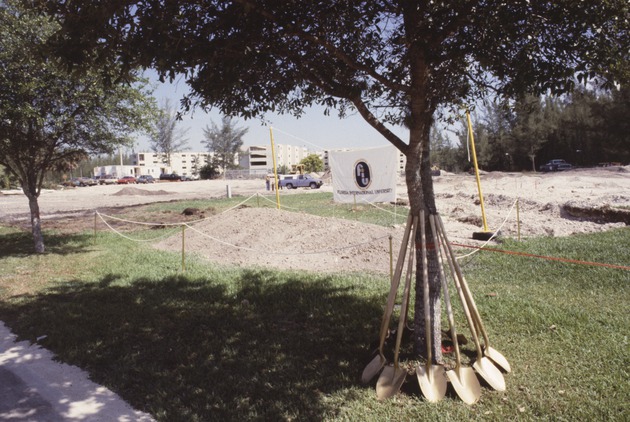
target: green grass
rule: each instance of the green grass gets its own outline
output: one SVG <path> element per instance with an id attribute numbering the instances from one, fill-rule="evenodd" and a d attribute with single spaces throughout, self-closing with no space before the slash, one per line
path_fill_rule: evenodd
<path id="1" fill-rule="evenodd" d="M 375 340 L 389 283 L 387 279 L 356 274 L 324 275 L 216 266 L 189 256 L 185 274 L 181 273 L 181 254 L 153 250 L 145 244 L 128 242 L 108 233 L 100 233 L 95 246 L 90 232 L 83 235 L 46 234 L 48 252 L 41 256 L 30 256 L 30 234 L 9 228 L 0 228 L 0 318 L 21 337 L 34 342 L 38 336 L 48 336 L 39 343 L 56 353 L 60 360 L 85 368 L 94 381 L 106 385 L 134 406 L 163 421 L 248 420 L 508 420 L 628 420 L 630 351 L 628 340 L 630 289 L 630 271 L 565 263 L 489 252 L 479 253 L 462 265 L 495 348 L 508 357 L 514 371 L 506 375 L 507 391 L 501 394 L 484 386 L 480 403 L 467 407 L 451 393 L 437 405 L 424 402 L 412 375 L 403 387 L 405 394 L 383 402 L 376 401 L 373 384 L 365 386 L 358 381 L 369 354 L 369 344 Z M 538 238 L 519 243 L 507 240 L 499 249 L 630 266 L 630 228 L 603 233 L 562 238 Z M 290 199 L 324 213 L 330 198 L 318 193 Z M 371 210 L 352 211 L 350 206 L 339 206 L 333 213 L 347 212 L 348 218 L 361 218 Z M 202 205 L 224 210 L 243 200 L 234 198 Z M 201 206 L 197 203 L 166 205 L 176 207 Z M 473 352 L 466 346 L 467 357 Z"/>

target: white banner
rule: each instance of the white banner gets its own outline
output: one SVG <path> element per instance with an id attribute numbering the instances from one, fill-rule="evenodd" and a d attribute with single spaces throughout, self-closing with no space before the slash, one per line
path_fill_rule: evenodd
<path id="1" fill-rule="evenodd" d="M 370 202 L 392 202 L 396 200 L 396 186 L 398 171 L 398 150 L 393 146 L 381 147 L 348 151 L 331 151 L 328 156 L 332 174 L 334 201 L 341 203 L 348 203 L 365 201 Z"/>

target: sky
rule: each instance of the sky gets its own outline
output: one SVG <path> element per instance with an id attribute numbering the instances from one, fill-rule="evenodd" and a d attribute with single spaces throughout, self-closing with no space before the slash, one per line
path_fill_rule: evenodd
<path id="1" fill-rule="evenodd" d="M 334 111 L 328 116 L 324 115 L 324 107 L 314 107 L 307 110 L 299 119 L 289 115 L 266 114 L 266 118 L 271 124 L 275 143 L 306 147 L 311 151 L 319 151 L 324 149 L 374 147 L 388 145 L 388 141 L 357 114 L 339 120 Z M 188 140 L 189 151 L 205 151 L 206 149 L 201 143 L 203 136 L 203 129 L 207 126 L 212 127 L 212 122 L 221 127 L 221 115 L 217 110 L 207 114 L 198 108 L 186 115 L 178 123 L 178 129 L 188 130 L 185 136 Z M 153 73 L 147 71 L 146 75 L 155 86 L 154 96 L 160 105 L 165 99 L 169 99 L 173 107 L 178 107 L 184 94 L 189 91 L 183 77 L 171 83 L 160 83 Z M 246 120 L 237 118 L 236 125 L 240 128 L 249 128 L 243 139 L 245 146 L 258 145 L 270 145 L 270 129 L 268 125 L 262 125 L 259 119 Z M 134 148 L 137 152 L 150 150 L 148 138 L 140 137 Z M 408 131 L 403 128 L 389 128 L 407 143 Z"/>

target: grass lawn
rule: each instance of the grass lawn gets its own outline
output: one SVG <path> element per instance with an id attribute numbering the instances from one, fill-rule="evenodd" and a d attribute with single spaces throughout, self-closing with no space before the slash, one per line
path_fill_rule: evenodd
<path id="1" fill-rule="evenodd" d="M 506 420 L 630 420 L 630 348 L 628 342 L 630 290 L 630 271 L 565 263 L 482 251 L 461 264 L 493 343 L 509 360 L 513 372 L 506 375 L 507 392 L 499 393 L 484 386 L 480 403 L 468 407 L 451 392 L 438 404 L 427 404 L 421 397 L 415 376 L 408 376 L 402 395 L 381 403 L 375 399 L 374 384 L 362 385 L 358 379 L 369 357 L 369 346 L 376 338 L 389 285 L 387 278 L 356 274 L 323 275 L 217 266 L 189 256 L 182 275 L 180 254 L 153 250 L 148 244 L 128 242 L 109 232 L 100 232 L 95 245 L 91 233 L 69 235 L 49 232 L 45 236 L 48 252 L 40 256 L 31 256 L 32 241 L 28 232 L 0 226 L 0 319 L 22 338 L 32 341 L 46 334 L 40 344 L 56 353 L 59 359 L 87 370 L 95 382 L 108 386 L 136 408 L 164 421 L 257 420 Z M 496 247 L 513 251 L 630 266 L 630 228 L 600 234 L 506 242 Z M 287 196 L 285 205 L 331 216 L 388 224 L 405 220 L 404 209 L 372 210 L 366 204 L 354 210 L 347 206 L 333 206 L 328 195 L 317 194 Z M 150 205 L 162 213 L 170 206 L 175 212 L 190 206 L 226 209 L 240 202 L 239 199 Z M 261 198 L 259 206 L 274 206 Z M 465 356 L 475 356 L 469 344 Z"/>

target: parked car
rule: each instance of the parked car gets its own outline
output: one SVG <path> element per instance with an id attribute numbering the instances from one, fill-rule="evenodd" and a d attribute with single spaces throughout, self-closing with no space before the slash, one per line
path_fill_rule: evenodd
<path id="1" fill-rule="evenodd" d="M 136 178 L 132 176 L 125 176 L 117 180 L 118 185 L 119 184 L 135 184 L 136 182 Z"/>
<path id="2" fill-rule="evenodd" d="M 81 177 L 79 178 L 78 178 L 81 184 L 81 186 L 94 186 L 98 184 L 98 183 L 95 179 L 88 177 Z"/>
<path id="3" fill-rule="evenodd" d="M 110 175 L 101 175 L 96 178 L 99 184 L 102 185 L 117 184 L 118 179 Z"/>
<path id="4" fill-rule="evenodd" d="M 545 172 L 549 172 L 569 170 L 574 167 L 563 159 L 553 159 L 548 162 L 544 165 L 540 166 L 540 171 Z"/>
<path id="5" fill-rule="evenodd" d="M 71 178 L 71 179 L 63 181 L 62 184 L 63 186 L 70 187 L 76 187 L 83 186 L 80 181 L 79 178 Z"/>
<path id="6" fill-rule="evenodd" d="M 171 181 L 181 181 L 181 176 L 175 173 L 167 174 L 165 173 L 160 175 L 160 180 Z"/>
<path id="7" fill-rule="evenodd" d="M 92 186 L 97 184 L 98 183 L 94 180 L 90 178 L 86 177 L 75 177 L 77 178 L 72 178 L 63 182 L 62 184 L 63 186 L 72 187 L 79 187 Z"/>
<path id="8" fill-rule="evenodd" d="M 299 187 L 309 187 L 312 189 L 318 189 L 323 185 L 323 181 L 321 179 L 315 178 L 307 174 L 303 175 L 288 175 L 278 182 L 278 185 L 280 188 L 295 189 Z"/>
<path id="9" fill-rule="evenodd" d="M 141 175 L 136 179 L 136 183 L 142 184 L 155 183 L 155 179 L 150 175 Z"/>

